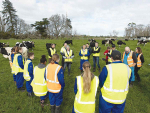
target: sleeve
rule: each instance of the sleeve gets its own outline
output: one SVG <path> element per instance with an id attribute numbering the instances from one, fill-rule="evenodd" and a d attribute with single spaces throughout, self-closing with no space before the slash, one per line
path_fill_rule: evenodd
<path id="1" fill-rule="evenodd" d="M 11 54 L 11 60 L 13 63 L 14 55 L 14 54 Z"/>
<path id="2" fill-rule="evenodd" d="M 49 50 L 48 48 L 48 53 L 50 57 L 52 57 L 51 54 L 50 48 Z"/>
<path id="3" fill-rule="evenodd" d="M 106 65 L 102 70 L 101 74 L 99 76 L 99 82 L 100 80 L 99 86 L 102 88 L 107 77 L 107 72 L 108 74 L 107 70 Z"/>
<path id="4" fill-rule="evenodd" d="M 137 63 L 137 58 L 135 52 L 133 52 L 132 59 L 133 57 L 134 63 Z"/>
<path id="5" fill-rule="evenodd" d="M 28 66 L 28 71 L 30 76 L 33 76 L 33 63 L 31 61 Z"/>
<path id="6" fill-rule="evenodd" d="M 76 95 L 78 90 L 77 87 L 77 78 L 75 78 L 74 91 L 75 95 Z"/>
<path id="7" fill-rule="evenodd" d="M 144 63 L 144 56 L 142 54 L 140 58 L 142 63 Z"/>
<path id="8" fill-rule="evenodd" d="M 105 53 L 108 53 L 107 49 L 104 53 L 105 56 Z"/>
<path id="9" fill-rule="evenodd" d="M 86 55 L 85 53 L 85 56 L 90 56 L 90 54 L 88 50 Z"/>
<path id="10" fill-rule="evenodd" d="M 74 56 L 74 52 L 72 52 L 71 60 Z"/>
<path id="11" fill-rule="evenodd" d="M 24 69 L 23 60 L 22 55 L 19 55 L 18 58 L 18 63 L 21 68 Z"/>
<path id="12" fill-rule="evenodd" d="M 81 53 L 81 51 L 80 49 L 79 56 L 83 56 Z"/>
<path id="13" fill-rule="evenodd" d="M 57 75 L 58 76 L 58 80 L 62 88 L 64 89 L 65 85 L 64 77 L 63 70 L 62 68 L 61 68 Z"/>

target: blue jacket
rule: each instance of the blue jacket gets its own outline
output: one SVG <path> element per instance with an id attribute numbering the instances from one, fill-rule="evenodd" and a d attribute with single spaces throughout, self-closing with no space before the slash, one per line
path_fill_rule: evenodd
<path id="1" fill-rule="evenodd" d="M 99 78 L 100 84 L 98 85 L 102 88 L 107 77 L 108 72 L 106 66 L 102 69 L 101 75 L 100 73 Z M 117 62 L 112 62 L 115 63 L 122 63 L 122 61 L 115 61 Z M 131 76 L 129 82 L 130 84 L 131 81 Z"/>
<path id="2" fill-rule="evenodd" d="M 21 54 L 18 56 L 18 63 L 21 68 L 24 69 L 23 58 Z"/>
<path id="3" fill-rule="evenodd" d="M 30 60 L 31 60 L 31 61 L 28 66 L 28 69 L 29 75 L 32 79 L 33 77 L 33 64 L 31 59 L 27 59 Z"/>
<path id="4" fill-rule="evenodd" d="M 88 50 L 87 49 L 87 54 L 84 55 L 86 56 L 90 56 L 90 54 Z M 83 56 L 81 53 L 81 51 L 80 49 L 79 56 Z"/>
<path id="5" fill-rule="evenodd" d="M 14 54 L 12 52 L 11 56 L 11 60 L 13 63 L 14 58 Z"/>

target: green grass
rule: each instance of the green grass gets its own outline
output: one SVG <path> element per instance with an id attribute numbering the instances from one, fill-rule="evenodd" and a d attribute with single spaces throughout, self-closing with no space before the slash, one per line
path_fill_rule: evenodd
<path id="1" fill-rule="evenodd" d="M 39 102 L 40 101 L 39 97 L 28 97 L 27 95 L 27 91 L 23 92 L 18 92 L 16 87 L 13 81 L 13 76 L 12 76 L 10 68 L 8 59 L 3 58 L 3 57 L 0 53 L 0 113 L 4 112 L 7 113 L 11 113 L 9 112 L 16 113 L 44 113 L 48 112 L 50 113 L 50 106 L 46 106 L 42 109 Z M 150 45 L 148 43 L 145 47 L 141 45 L 140 47 L 142 48 L 145 59 L 145 62 L 143 66 L 139 72 L 141 79 L 142 80 L 140 84 L 136 82 L 134 84 L 133 88 L 130 88 L 127 98 L 125 110 L 125 113 L 150 113 L 150 87 L 149 83 L 150 79 L 149 75 L 150 73 L 150 66 L 147 65 L 150 63 L 149 58 Z M 71 113 L 74 101 L 75 96 L 74 93 L 74 87 L 75 77 L 81 74 L 80 73 L 79 67 L 80 61 L 79 52 L 82 45 L 88 42 L 87 40 L 73 40 L 74 45 L 70 45 L 71 48 L 74 52 L 75 56 L 73 60 L 74 61 L 71 67 L 71 74 L 70 78 L 67 74 L 67 68 L 64 75 L 65 77 L 65 87 L 63 95 L 63 102 L 61 106 L 62 113 Z M 33 52 L 35 53 L 35 58 L 33 62 L 35 66 L 38 65 L 41 55 L 46 54 L 44 55 L 48 56 L 48 52 L 47 52 L 45 44 L 49 42 L 57 44 L 56 49 L 59 52 L 64 40 L 32 40 L 35 41 L 35 47 Z M 101 58 L 105 58 L 104 54 L 102 53 L 106 50 L 106 46 L 101 45 L 101 40 L 98 40 L 99 43 L 101 47 L 101 50 L 100 63 L 101 67 L 104 67 L 105 63 L 105 62 L 101 60 Z M 23 40 L 0 40 L 0 42 L 9 42 L 10 46 L 14 46 L 16 42 L 20 42 Z M 137 41 L 128 41 L 127 44 L 132 50 L 135 50 Z M 96 113 L 98 113 L 99 100 L 99 96 L 100 88 L 99 88 L 96 99 Z M 117 50 L 118 50 L 122 53 L 123 53 L 125 45 L 123 45 L 123 46 L 119 48 L 117 46 Z M 98 69 L 94 74 L 99 77 Z M 91 56 L 90 61 L 91 65 L 93 65 L 92 61 L 92 57 Z M 46 103 L 49 104 L 49 100 L 47 98 Z M 25 87 L 25 83 L 24 81 L 24 85 Z M 116 41 L 115 44 L 117 43 Z M 61 60 L 60 63 L 61 65 Z"/>

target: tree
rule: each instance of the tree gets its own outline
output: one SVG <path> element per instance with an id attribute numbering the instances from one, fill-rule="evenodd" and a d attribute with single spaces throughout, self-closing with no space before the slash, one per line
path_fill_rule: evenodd
<path id="1" fill-rule="evenodd" d="M 0 16 L 0 31 L 5 32 L 6 27 L 5 23 L 3 19 L 4 18 Z"/>
<path id="2" fill-rule="evenodd" d="M 116 36 L 120 33 L 115 30 L 113 30 L 113 36 L 116 37 L 118 37 Z"/>
<path id="3" fill-rule="evenodd" d="M 8 25 L 7 31 L 9 31 L 11 33 L 15 33 L 15 27 L 17 22 L 17 18 L 16 11 L 17 13 L 16 8 L 15 10 L 12 4 L 9 0 L 5 0 L 2 2 L 3 8 L 2 12 L 3 16 L 3 20 L 4 20 L 6 25 Z"/>

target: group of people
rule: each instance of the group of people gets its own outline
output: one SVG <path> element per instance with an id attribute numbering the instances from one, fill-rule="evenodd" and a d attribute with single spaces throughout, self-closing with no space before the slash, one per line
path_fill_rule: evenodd
<path id="1" fill-rule="evenodd" d="M 128 92 L 129 88 L 129 84 L 135 81 L 134 72 L 137 77 L 138 81 L 141 81 L 139 76 L 138 71 L 144 63 L 144 59 L 141 48 L 137 47 L 136 49 L 136 53 L 132 51 L 129 47 L 126 47 L 122 57 L 121 53 L 119 51 L 115 50 L 115 46 L 113 44 L 112 48 L 107 47 L 107 51 L 104 52 L 104 55 L 106 55 L 106 66 L 104 66 L 99 76 L 99 78 L 91 72 L 91 66 L 89 62 L 90 55 L 93 54 L 93 64 L 94 66 L 93 71 L 96 71 L 96 62 L 100 71 L 99 59 L 100 53 L 100 48 L 96 42 L 93 49 L 87 44 L 82 47 L 79 53 L 80 58 L 80 65 L 81 75 L 77 76 L 75 79 L 74 91 L 75 95 L 74 105 L 71 113 L 91 113 L 95 112 L 95 103 L 98 86 L 100 86 L 101 90 L 99 98 L 99 113 L 108 113 L 112 112 L 117 113 L 123 113 Z M 73 60 L 74 54 L 68 45 L 65 42 L 63 47 L 62 47 L 60 52 L 62 56 L 62 66 L 59 65 L 60 58 L 56 51 L 54 43 L 48 51 L 49 55 L 49 62 L 46 67 L 47 60 L 45 55 L 42 55 L 40 61 L 38 65 L 34 67 L 32 61 L 34 58 L 34 53 L 28 53 L 28 58 L 25 63 L 25 59 L 22 56 L 22 47 L 13 47 L 10 57 L 10 65 L 12 69 L 13 78 L 16 85 L 19 91 L 24 91 L 23 84 L 26 79 L 26 89 L 28 93 L 28 96 L 32 96 L 32 92 L 36 96 L 40 97 L 41 106 L 43 105 L 45 98 L 49 97 L 50 104 L 51 108 L 51 113 L 61 113 L 60 106 L 63 100 L 63 91 L 65 86 L 64 75 L 65 68 L 68 66 L 68 75 L 70 75 L 71 64 Z"/>

